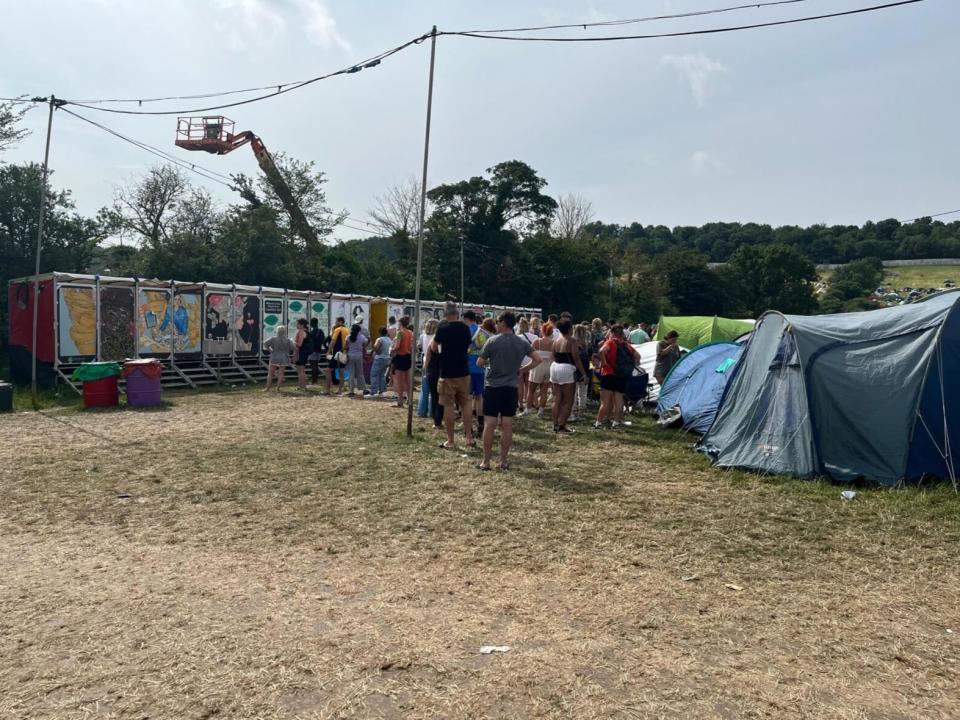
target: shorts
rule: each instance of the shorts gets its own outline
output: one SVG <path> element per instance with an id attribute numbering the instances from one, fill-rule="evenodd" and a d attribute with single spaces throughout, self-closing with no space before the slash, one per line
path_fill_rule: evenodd
<path id="1" fill-rule="evenodd" d="M 466 376 L 454 378 L 440 378 L 438 384 L 438 391 L 440 398 L 441 404 L 446 407 L 452 407 L 457 403 L 463 408 L 470 399 L 469 391 L 470 389 L 470 378 Z"/>
<path id="2" fill-rule="evenodd" d="M 504 386 L 502 387 L 486 387 L 483 392 L 483 416 L 492 418 L 501 417 L 513 418 L 516 414 L 518 403 L 518 387 Z"/>
<path id="3" fill-rule="evenodd" d="M 393 366 L 394 370 L 403 372 L 411 369 L 412 361 L 412 357 L 409 353 L 404 355 L 396 355 L 393 360 Z"/>
<path id="4" fill-rule="evenodd" d="M 625 393 L 626 381 L 617 375 L 612 374 L 610 375 L 600 375 L 600 386 L 602 390 L 610 391 L 618 393 Z"/>
<path id="5" fill-rule="evenodd" d="M 554 362 L 551 366 L 550 371 L 550 381 L 555 384 L 561 385 L 574 384 L 575 380 L 576 366 L 572 364 Z"/>
<path id="6" fill-rule="evenodd" d="M 485 383 L 485 374 L 482 372 L 478 373 L 470 373 L 470 395 L 477 396 L 483 395 Z"/>

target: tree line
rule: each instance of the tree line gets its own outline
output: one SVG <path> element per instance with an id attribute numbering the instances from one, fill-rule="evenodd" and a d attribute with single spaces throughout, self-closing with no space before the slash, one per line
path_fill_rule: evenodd
<path id="1" fill-rule="evenodd" d="M 590 203 L 575 194 L 555 198 L 547 193 L 547 181 L 523 161 L 510 159 L 476 176 L 431 188 L 427 195 L 422 297 L 459 299 L 462 290 L 467 301 L 536 306 L 573 312 L 577 316 L 652 321 L 662 314 L 721 314 L 751 318 L 769 309 L 802 314 L 864 307 L 864 294 L 877 285 L 878 259 L 960 256 L 960 222 L 946 223 L 924 218 L 905 224 L 892 219 L 855 226 L 774 227 L 750 223 L 710 223 L 697 228 L 613 224 L 597 221 Z M 328 178 L 312 164 L 281 155 L 275 159 L 317 236 L 312 238 L 293 228 L 281 202 L 264 177 L 234 176 L 238 202 L 221 205 L 177 167 L 162 164 L 117 187 L 113 203 L 90 218 L 77 212 L 69 190 L 49 190 L 41 271 L 85 272 L 167 279 L 198 280 L 412 298 L 421 195 L 415 179 L 384 190 L 369 210 L 370 233 L 344 242 L 330 242 L 330 234 L 347 216 L 328 206 L 325 188 Z M 32 274 L 42 175 L 39 164 L 0 164 L 0 281 Z M 815 295 L 816 263 L 853 261 L 874 258 L 835 276 L 829 293 L 821 299 Z M 23 136 L 16 113 L 0 104 L 0 153 Z"/>

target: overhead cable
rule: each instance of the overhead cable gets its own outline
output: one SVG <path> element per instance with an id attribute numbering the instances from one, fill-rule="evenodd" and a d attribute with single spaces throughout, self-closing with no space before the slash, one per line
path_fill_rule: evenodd
<path id="1" fill-rule="evenodd" d="M 209 93 L 191 96 L 173 96 L 166 98 L 133 98 L 108 100 L 76 101 L 66 100 L 67 104 L 103 112 L 133 115 L 188 115 L 230 108 L 257 102 L 291 92 L 323 80 L 342 75 L 352 74 L 377 66 L 385 59 L 423 41 L 432 35 L 428 33 L 408 41 L 400 45 L 347 67 L 305 80 L 292 83 L 277 84 L 255 88 Z M 208 98 L 259 91 L 271 88 L 272 92 L 226 104 L 197 108 L 158 111 L 138 110 L 127 110 L 97 106 L 98 103 L 160 102 L 164 100 Z"/>
<path id="2" fill-rule="evenodd" d="M 185 161 L 164 151 L 124 135 L 108 127 L 65 108 L 61 107 L 62 111 L 100 129 L 109 134 L 150 153 L 166 161 L 193 172 L 207 179 L 221 184 L 229 188 L 234 189 L 233 181 L 231 177 L 196 164 Z"/>
<path id="3" fill-rule="evenodd" d="M 774 0 L 766 2 L 756 2 L 720 8 L 690 11 L 680 13 L 641 17 L 639 18 L 561 24 L 525 27 L 471 30 L 462 32 L 473 33 L 488 33 L 531 32 L 560 29 L 583 29 L 595 27 L 603 27 L 618 26 L 648 22 L 676 19 L 680 19 L 733 12 L 735 11 L 801 3 L 809 0 Z"/>
<path id="4" fill-rule="evenodd" d="M 446 31 L 439 32 L 438 35 L 445 35 L 484 39 L 529 42 L 557 42 L 562 43 L 619 41 L 706 35 L 788 25 L 861 14 L 919 3 L 925 0 L 900 0 L 895 2 L 838 12 L 744 25 L 708 29 L 634 35 L 575 37 L 531 37 L 494 34 L 494 32 Z"/>

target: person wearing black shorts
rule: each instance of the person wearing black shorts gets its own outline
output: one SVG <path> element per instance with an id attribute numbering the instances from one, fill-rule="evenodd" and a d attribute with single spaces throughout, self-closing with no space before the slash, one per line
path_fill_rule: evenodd
<path id="1" fill-rule="evenodd" d="M 477 367 L 484 369 L 486 374 L 483 395 L 483 459 L 477 469 L 490 470 L 494 434 L 499 420 L 501 428 L 501 438 L 499 458 L 500 470 L 509 469 L 508 455 L 512 442 L 513 419 L 516 414 L 518 405 L 519 371 L 526 357 L 530 357 L 530 369 L 541 363 L 539 355 L 524 337 L 516 335 L 513 330 L 516 320 L 515 315 L 508 311 L 501 314 L 497 322 L 497 334 L 484 343 L 477 362 Z"/>

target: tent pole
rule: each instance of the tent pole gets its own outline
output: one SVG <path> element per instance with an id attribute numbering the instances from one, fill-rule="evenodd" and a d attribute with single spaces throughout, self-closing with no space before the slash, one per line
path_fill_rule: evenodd
<path id="1" fill-rule="evenodd" d="M 426 121 L 425 126 L 424 157 L 423 162 L 417 248 L 417 260 L 415 286 L 414 326 L 413 330 L 414 340 L 411 355 L 415 352 L 415 346 L 416 334 L 420 328 L 421 292 L 422 262 L 424 238 L 426 187 L 427 183 L 434 77 L 437 28 L 434 24 L 431 33 L 431 50 L 429 72 Z M 412 436 L 413 414 L 413 381 L 416 371 L 416 364 L 411 356 L 411 367 L 408 388 L 407 437 Z M 421 369 L 421 382 L 423 382 L 423 369 Z"/>
<path id="2" fill-rule="evenodd" d="M 52 122 L 54 111 L 58 104 L 55 96 L 51 95 L 49 99 L 49 112 L 40 193 L 40 208 L 35 255 L 35 270 L 33 286 L 32 343 L 31 395 L 33 410 L 39 410 L 37 374 L 38 367 L 37 356 L 38 330 L 38 307 L 40 296 L 40 272 L 41 250 L 47 201 L 47 187 L 50 147 L 52 131 Z"/>

